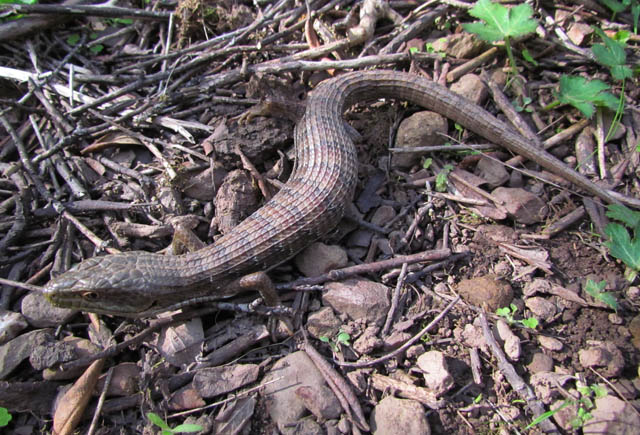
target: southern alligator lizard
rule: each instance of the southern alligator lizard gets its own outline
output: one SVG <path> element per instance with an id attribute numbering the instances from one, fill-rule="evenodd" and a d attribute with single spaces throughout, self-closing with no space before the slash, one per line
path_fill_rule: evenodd
<path id="1" fill-rule="evenodd" d="M 443 87 L 422 77 L 399 72 L 378 70 L 363 72 L 351 72 L 323 82 L 309 95 L 305 114 L 295 129 L 296 167 L 289 181 L 271 200 L 211 246 L 185 255 L 167 256 L 144 252 L 132 252 L 91 258 L 53 279 L 44 288 L 45 295 L 52 304 L 86 311 L 129 316 L 140 316 L 162 311 L 206 298 L 215 299 L 245 291 L 250 285 L 246 276 L 258 271 L 264 271 L 290 258 L 302 249 L 331 230 L 342 218 L 346 203 L 352 200 L 357 178 L 356 150 L 343 125 L 342 117 L 344 109 L 355 102 L 383 97 L 406 100 L 442 114 L 491 141 L 527 158 L 608 202 L 617 202 L 611 195 L 543 150 L 533 147 L 521 136 L 486 111 Z"/>

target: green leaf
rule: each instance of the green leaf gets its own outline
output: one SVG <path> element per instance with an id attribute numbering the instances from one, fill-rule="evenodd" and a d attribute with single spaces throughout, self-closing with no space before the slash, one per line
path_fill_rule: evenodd
<path id="1" fill-rule="evenodd" d="M 530 329 L 536 329 L 539 323 L 537 319 L 535 318 L 529 318 L 519 321 L 523 324 L 522 325 Z"/>
<path id="2" fill-rule="evenodd" d="M 66 40 L 67 44 L 72 45 L 72 46 L 77 44 L 80 40 L 80 35 L 75 33 L 70 35 L 69 35 Z"/>
<path id="3" fill-rule="evenodd" d="M 463 27 L 466 31 L 477 34 L 480 38 L 490 42 L 494 42 L 508 38 L 522 36 L 534 32 L 537 26 L 537 21 L 531 18 L 533 14 L 533 10 L 531 6 L 525 3 L 519 5 L 512 8 L 507 8 L 501 4 L 493 3 L 489 0 L 479 0 L 469 12 L 473 16 L 485 22 L 479 22 L 463 24 Z"/>
<path id="4" fill-rule="evenodd" d="M 629 267 L 635 270 L 640 270 L 640 238 L 634 238 L 632 241 L 629 234 L 625 227 L 617 223 L 610 223 L 605 227 L 605 232 L 610 240 L 604 243 L 610 251 L 611 255 L 625 263 Z"/>
<path id="5" fill-rule="evenodd" d="M 443 168 L 436 176 L 435 184 L 436 191 L 441 192 L 446 191 L 448 180 L 448 174 L 453 170 L 453 166 L 447 163 Z"/>
<path id="6" fill-rule="evenodd" d="M 622 12 L 626 7 L 626 5 L 622 4 L 622 3 L 615 0 L 601 0 L 601 4 L 602 3 L 612 10 L 614 14 L 615 14 Z"/>
<path id="7" fill-rule="evenodd" d="M 12 419 L 12 416 L 5 407 L 0 407 L 0 427 L 2 427 L 7 426 Z"/>
<path id="8" fill-rule="evenodd" d="M 417 47 L 410 47 L 409 50 L 410 53 L 413 54 L 418 52 L 419 51 Z"/>
<path id="9" fill-rule="evenodd" d="M 173 434 L 174 433 L 189 433 L 198 432 L 203 430 L 203 427 L 199 425 L 195 424 L 181 424 L 172 429 Z"/>
<path id="10" fill-rule="evenodd" d="M 588 118 L 592 117 L 595 110 L 595 106 L 607 107 L 613 111 L 617 110 L 618 104 L 618 99 L 608 92 L 604 91 L 610 88 L 607 84 L 599 80 L 593 80 L 589 81 L 580 76 L 569 76 L 563 75 L 560 79 L 560 89 L 557 97 L 560 102 L 566 104 L 570 104 L 579 110 Z"/>
<path id="11" fill-rule="evenodd" d="M 615 311 L 617 312 L 618 306 L 618 302 L 616 297 L 613 293 L 609 292 L 601 292 L 597 297 L 597 299 L 601 301 L 610 307 Z"/>
<path id="12" fill-rule="evenodd" d="M 156 414 L 152 412 L 148 412 L 146 415 L 148 420 L 150 421 L 157 426 L 165 430 L 171 431 L 171 429 L 168 425 L 161 417 Z"/>
<path id="13" fill-rule="evenodd" d="M 612 219 L 619 221 L 623 223 L 628 227 L 632 229 L 637 233 L 640 229 L 640 212 L 635 211 L 623 205 L 619 204 L 610 204 L 607 208 L 606 216 Z"/>
<path id="14" fill-rule="evenodd" d="M 503 308 L 499 308 L 496 310 L 496 314 L 499 316 L 505 317 L 510 315 L 511 313 L 510 309 L 507 307 L 501 307 Z"/>
<path id="15" fill-rule="evenodd" d="M 538 66 L 538 62 L 535 60 L 527 49 L 523 49 L 521 55 L 522 53 L 522 57 L 528 62 L 535 66 Z"/>
<path id="16" fill-rule="evenodd" d="M 349 341 L 350 340 L 350 336 L 348 333 L 344 332 L 340 332 L 337 337 L 337 342 L 341 343 L 347 346 L 351 345 L 350 344 Z"/>
<path id="17" fill-rule="evenodd" d="M 597 61 L 601 64 L 610 68 L 612 76 L 618 80 L 621 80 L 632 77 L 632 70 L 625 65 L 626 59 L 625 45 L 622 43 L 610 38 L 599 28 L 593 27 L 594 31 L 598 34 L 605 44 L 594 44 L 592 47 L 592 51 Z"/>
<path id="18" fill-rule="evenodd" d="M 596 398 L 600 398 L 605 397 L 608 395 L 607 389 L 602 386 L 598 384 L 595 384 L 591 386 L 591 388 L 594 393 Z"/>
<path id="19" fill-rule="evenodd" d="M 105 47 L 101 44 L 97 44 L 90 47 L 90 51 L 95 54 L 97 54 L 101 52 L 104 48 Z"/>
<path id="20" fill-rule="evenodd" d="M 423 163 L 423 165 L 422 165 L 424 169 L 428 169 L 432 164 L 433 163 L 433 159 L 431 158 L 426 158 Z"/>

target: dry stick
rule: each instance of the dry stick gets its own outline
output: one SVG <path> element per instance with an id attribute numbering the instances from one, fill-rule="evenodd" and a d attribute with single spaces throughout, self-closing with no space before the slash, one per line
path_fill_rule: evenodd
<path id="1" fill-rule="evenodd" d="M 514 367 L 508 361 L 505 355 L 493 336 L 487 321 L 485 314 L 481 311 L 479 314 L 479 320 L 482 326 L 485 340 L 495 358 L 497 359 L 499 368 L 515 392 L 526 402 L 528 407 L 536 418 L 545 413 L 544 405 L 536 398 L 535 394 L 531 389 L 517 373 Z M 540 428 L 547 433 L 552 432 L 558 432 L 558 430 L 550 419 L 545 419 L 539 423 Z"/>
<path id="2" fill-rule="evenodd" d="M 100 395 L 99 400 L 95 409 L 93 416 L 87 435 L 92 435 L 95 431 L 97 424 L 106 396 L 107 392 L 110 387 L 113 376 L 115 370 L 112 366 L 108 371 L 105 380 L 102 391 Z"/>
<path id="3" fill-rule="evenodd" d="M 66 210 L 61 214 L 69 221 L 88 239 L 101 251 L 105 251 L 111 254 L 121 253 L 118 249 L 107 246 L 108 242 L 103 240 L 90 230 L 71 214 Z"/>
<path id="4" fill-rule="evenodd" d="M 110 124 L 117 129 L 141 141 L 146 148 L 159 160 L 166 171 L 169 179 L 176 179 L 177 174 L 165 157 L 155 145 L 153 139 L 149 139 L 143 135 L 118 124 L 110 119 L 95 111 L 91 110 L 90 112 L 95 116 Z"/>
<path id="5" fill-rule="evenodd" d="M 449 72 L 446 76 L 447 82 L 452 82 L 469 72 L 492 59 L 497 55 L 498 51 L 498 47 L 493 47 L 488 50 L 465 63 L 455 68 Z"/>
<path id="6" fill-rule="evenodd" d="M 398 306 L 402 285 L 403 287 L 406 276 L 408 267 L 408 263 L 403 263 L 402 268 L 395 287 L 393 293 L 391 306 L 387 314 L 385 322 L 380 334 L 382 336 L 386 336 L 388 332 L 395 315 Z"/>
<path id="7" fill-rule="evenodd" d="M 425 327 L 400 347 L 392 352 L 382 357 L 373 360 L 353 363 L 349 363 L 339 362 L 334 360 L 334 363 L 343 367 L 356 368 L 362 368 L 371 366 L 382 363 L 402 353 L 412 345 L 423 337 L 427 333 L 436 326 L 441 319 L 447 314 L 460 299 L 460 296 L 458 296 L 448 304 L 441 313 L 440 313 Z"/>
<path id="8" fill-rule="evenodd" d="M 480 77 L 488 87 L 492 94 L 493 100 L 500 109 L 509 120 L 511 125 L 513 125 L 523 137 L 532 141 L 533 142 L 532 146 L 540 147 L 540 142 L 536 134 L 523 119 L 496 83 L 489 78 L 487 74 L 483 72 Z"/>
<path id="9" fill-rule="evenodd" d="M 34 183 L 39 194 L 45 199 L 52 202 L 56 202 L 55 200 L 48 191 L 38 176 L 36 171 L 31 161 L 25 146 L 21 139 L 6 118 L 0 113 L 0 122 L 11 137 L 18 151 L 18 152 L 22 166 Z M 7 176 L 11 175 L 9 172 L 13 173 L 14 171 L 9 170 L 3 175 Z"/>
<path id="10" fill-rule="evenodd" d="M 366 273 L 371 273 L 395 267 L 399 267 L 404 263 L 411 264 L 420 262 L 440 260 L 449 256 L 452 252 L 447 249 L 426 251 L 416 254 L 398 257 L 373 263 L 358 265 L 331 271 L 316 277 L 303 278 L 287 283 L 275 285 L 277 290 L 299 290 L 297 291 L 313 290 L 306 287 L 317 285 L 327 281 L 338 281 L 353 276 Z"/>
<path id="11" fill-rule="evenodd" d="M 0 6 L 0 11 L 12 11 L 19 14 L 64 15 L 89 16 L 117 18 L 133 18 L 166 21 L 169 17 L 171 12 L 158 12 L 139 9 L 90 5 L 76 5 L 72 6 L 58 5 L 5 4 Z"/>
<path id="12" fill-rule="evenodd" d="M 341 403 L 345 411 L 349 414 L 352 409 L 356 418 L 353 422 L 362 430 L 369 431 L 370 429 L 357 397 L 349 385 L 342 377 L 320 354 L 309 342 L 307 336 L 306 331 L 303 329 L 305 343 L 303 349 L 310 358 L 321 373 L 332 389 Z"/>

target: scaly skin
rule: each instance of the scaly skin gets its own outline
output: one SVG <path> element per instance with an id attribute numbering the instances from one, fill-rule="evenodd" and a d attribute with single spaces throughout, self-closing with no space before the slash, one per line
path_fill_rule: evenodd
<path id="1" fill-rule="evenodd" d="M 131 252 L 92 258 L 83 262 L 49 282 L 45 287 L 45 295 L 53 305 L 86 311 L 128 316 L 140 316 L 188 304 L 203 298 L 215 299 L 235 294 L 247 288 L 237 284 L 238 280 L 249 274 L 270 268 L 288 259 L 335 227 L 342 217 L 346 203 L 352 199 L 357 177 L 356 150 L 343 125 L 342 115 L 345 107 L 359 101 L 384 97 L 406 100 L 442 114 L 491 141 L 527 158 L 608 202 L 617 202 L 611 195 L 546 152 L 530 145 L 528 141 L 486 111 L 447 89 L 422 77 L 399 72 L 378 70 L 348 73 L 321 83 L 308 97 L 306 113 L 296 127 L 296 169 L 288 182 L 271 200 L 214 244 L 196 252 L 177 256 L 166 256 L 144 252 Z"/>

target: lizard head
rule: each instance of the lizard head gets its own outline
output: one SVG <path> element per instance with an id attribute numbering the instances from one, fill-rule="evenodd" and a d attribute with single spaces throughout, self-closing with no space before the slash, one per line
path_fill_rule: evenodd
<path id="1" fill-rule="evenodd" d="M 49 281 L 44 288 L 44 296 L 54 306 L 104 314 L 110 314 L 131 317 L 136 317 L 151 307 L 155 301 L 147 292 L 135 289 L 147 289 L 149 283 L 145 283 L 145 275 L 139 266 L 136 255 L 141 254 L 136 252 L 124 253 L 91 258 L 80 263 L 67 271 Z"/>

